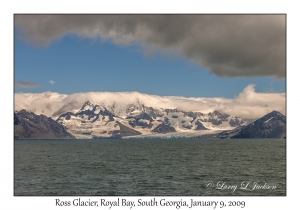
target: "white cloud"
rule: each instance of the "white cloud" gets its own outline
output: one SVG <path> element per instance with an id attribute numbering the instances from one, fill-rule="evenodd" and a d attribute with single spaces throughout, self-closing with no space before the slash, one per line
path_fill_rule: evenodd
<path id="1" fill-rule="evenodd" d="M 237 97 L 232 99 L 224 98 L 189 98 L 174 96 L 161 96 L 144 94 L 136 92 L 97 92 L 75 93 L 70 95 L 66 95 L 52 92 L 36 93 L 15 93 L 15 111 L 25 109 L 40 114 L 44 114 L 55 118 L 62 113 L 76 109 L 80 109 L 84 102 L 88 100 L 98 104 L 104 104 L 109 109 L 114 106 L 115 112 L 123 110 L 128 104 L 138 104 L 138 103 L 155 108 L 177 108 L 184 111 L 198 111 L 206 113 L 216 110 L 222 111 L 231 115 L 239 116 L 249 118 L 258 118 L 274 110 L 276 110 L 286 115 L 286 93 L 261 93 L 255 92 L 254 85 L 248 85 Z"/>
<path id="2" fill-rule="evenodd" d="M 50 80 L 49 81 L 52 86 L 55 82 L 56 81 Z"/>

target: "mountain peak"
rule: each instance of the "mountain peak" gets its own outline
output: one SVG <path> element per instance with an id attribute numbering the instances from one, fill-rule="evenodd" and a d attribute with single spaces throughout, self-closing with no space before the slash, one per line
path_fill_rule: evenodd
<path id="1" fill-rule="evenodd" d="M 93 106 L 93 103 L 89 100 L 85 102 L 84 105 L 88 105 Z"/>
<path id="2" fill-rule="evenodd" d="M 278 111 L 274 110 L 268 114 L 276 115 L 285 116 L 283 114 Z"/>
<path id="3" fill-rule="evenodd" d="M 90 102 L 89 100 L 85 102 L 82 107 L 81 110 L 93 109 L 94 105 L 91 101 Z"/>
<path id="4" fill-rule="evenodd" d="M 273 110 L 273 111 L 269 113 L 262 117 L 262 119 L 264 119 L 265 120 L 273 117 L 274 118 L 285 118 L 286 116 L 279 112 L 275 110 Z"/>
<path id="5" fill-rule="evenodd" d="M 22 110 L 14 114 L 14 136 L 18 138 L 75 138 L 72 134 L 68 133 L 66 128 L 62 125 L 58 123 L 51 118 L 41 114 L 42 115 L 37 115 L 31 112 L 27 112 L 26 110 Z"/>
<path id="6" fill-rule="evenodd" d="M 241 129 L 241 131 L 236 135 L 232 137 L 234 138 L 282 138 L 286 136 L 286 116 L 275 110 L 271 112 L 251 123 L 245 127 Z"/>

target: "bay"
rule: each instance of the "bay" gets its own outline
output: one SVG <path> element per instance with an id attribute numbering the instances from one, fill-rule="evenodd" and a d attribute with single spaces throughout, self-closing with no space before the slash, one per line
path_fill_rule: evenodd
<path id="1" fill-rule="evenodd" d="M 95 140 L 89 139 L 59 140 L 55 139 L 49 140 L 28 139 L 14 141 L 14 195 L 39 196 L 178 196 L 249 196 L 253 195 L 286 196 L 286 139 L 280 139 L 107 139 Z M 243 189 L 239 189 L 247 182 L 249 187 Z M 234 191 L 233 186 L 238 186 Z"/>

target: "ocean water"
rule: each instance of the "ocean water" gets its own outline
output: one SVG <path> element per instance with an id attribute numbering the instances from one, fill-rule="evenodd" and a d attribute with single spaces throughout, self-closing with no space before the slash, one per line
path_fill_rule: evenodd
<path id="1" fill-rule="evenodd" d="M 207 196 L 211 195 L 234 196 L 248 195 L 286 196 L 286 139 L 178 139 L 158 140 L 152 139 L 123 139 L 77 140 L 14 140 L 14 195 L 39 196 L 178 196 Z"/>

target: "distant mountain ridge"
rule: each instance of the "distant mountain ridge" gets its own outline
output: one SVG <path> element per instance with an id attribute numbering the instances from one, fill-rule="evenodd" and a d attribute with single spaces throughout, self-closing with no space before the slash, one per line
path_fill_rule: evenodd
<path id="1" fill-rule="evenodd" d="M 108 107 L 105 103 L 95 104 L 89 100 L 84 102 L 80 109 L 71 108 L 60 115 L 55 121 L 49 117 L 42 115 L 38 115 L 22 110 L 14 113 L 15 137 L 24 138 L 125 138 L 208 138 L 282 138 L 286 136 L 286 117 L 277 111 L 274 111 L 258 119 L 247 119 L 236 116 L 232 116 L 223 112 L 215 110 L 206 114 L 199 112 L 187 112 L 177 109 L 169 109 L 148 107 L 139 102 L 123 105 L 114 104 Z"/>
<path id="2" fill-rule="evenodd" d="M 90 101 L 86 101 L 79 110 L 71 110 L 62 114 L 57 118 L 57 122 L 67 127 L 69 131 L 75 136 L 79 138 L 92 138 L 113 137 L 136 136 L 155 136 L 171 134 L 188 137 L 203 134 L 216 134 L 223 130 L 230 130 L 240 126 L 246 125 L 254 120 L 251 119 L 246 119 L 230 115 L 216 111 L 206 114 L 199 112 L 187 112 L 176 109 L 168 109 L 148 107 L 138 102 L 134 104 L 130 104 L 126 106 L 121 107 L 116 104 L 108 109 L 104 103 L 100 104 L 95 104 Z M 123 132 L 126 127 L 127 132 Z"/>

